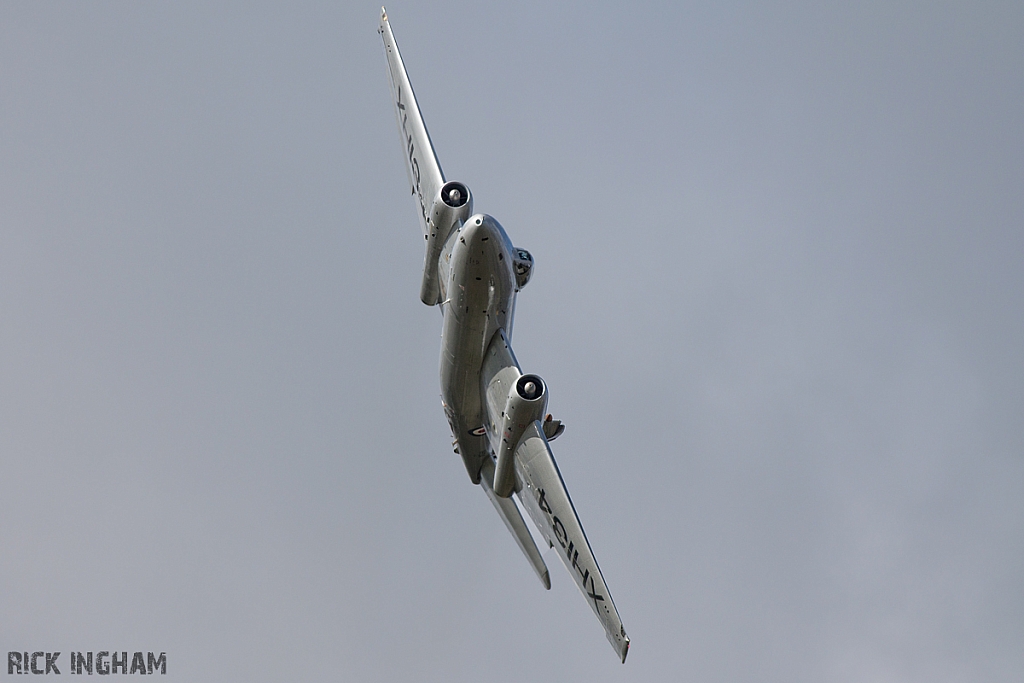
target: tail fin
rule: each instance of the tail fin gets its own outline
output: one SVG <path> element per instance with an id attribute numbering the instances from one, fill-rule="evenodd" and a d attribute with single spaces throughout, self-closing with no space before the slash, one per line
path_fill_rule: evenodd
<path id="1" fill-rule="evenodd" d="M 424 235 L 429 234 L 428 221 L 432 203 L 444 184 L 444 176 L 436 157 L 430 137 L 422 118 L 413 90 L 384 8 L 382 9 L 379 31 L 382 37 L 388 65 L 389 78 L 403 145 L 403 154 L 413 193 L 418 199 L 421 225 Z"/>
<path id="2" fill-rule="evenodd" d="M 550 590 L 551 586 L 549 572 L 517 506 L 513 499 L 499 497 L 493 491 L 490 483 L 494 476 L 492 461 L 487 457 L 480 479 L 480 484 L 519 546 L 546 589 Z"/>

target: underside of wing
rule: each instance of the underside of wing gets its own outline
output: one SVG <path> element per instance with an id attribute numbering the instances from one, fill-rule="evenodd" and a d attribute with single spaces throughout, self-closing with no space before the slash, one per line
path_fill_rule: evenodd
<path id="1" fill-rule="evenodd" d="M 540 422 L 536 421 L 528 427 L 516 450 L 515 461 L 518 478 L 523 483 L 518 495 L 519 499 L 550 545 L 555 548 L 566 567 L 605 629 L 607 638 L 624 663 L 629 647 L 629 641 L 616 608 L 551 452 Z"/>
<path id="2" fill-rule="evenodd" d="M 386 11 L 382 8 L 379 31 L 382 37 L 388 65 L 389 79 L 400 130 L 406 167 L 413 193 L 418 199 L 421 227 L 425 236 L 429 232 L 428 221 L 432 203 L 444 183 L 444 177 L 420 111 L 404 64 L 387 17 Z"/>

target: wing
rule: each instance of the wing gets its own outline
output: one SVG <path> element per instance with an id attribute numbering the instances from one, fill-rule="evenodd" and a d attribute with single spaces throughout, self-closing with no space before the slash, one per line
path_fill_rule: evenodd
<path id="1" fill-rule="evenodd" d="M 388 65 L 389 79 L 400 130 L 406 167 L 413 193 L 417 198 L 420 211 L 420 220 L 424 235 L 428 234 L 428 221 L 431 205 L 444 183 L 444 176 L 436 157 L 428 132 L 424 123 L 407 73 L 383 6 L 379 30 L 382 37 Z"/>
<path id="2" fill-rule="evenodd" d="M 627 657 L 630 642 L 554 459 L 539 420 L 528 426 L 515 452 L 515 465 L 522 487 L 517 496 L 550 545 L 556 548 L 561 559 L 605 629 L 607 638 L 623 662 Z"/>

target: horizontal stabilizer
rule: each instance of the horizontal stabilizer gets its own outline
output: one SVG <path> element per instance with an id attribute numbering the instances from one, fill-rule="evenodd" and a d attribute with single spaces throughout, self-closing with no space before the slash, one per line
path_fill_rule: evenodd
<path id="1" fill-rule="evenodd" d="M 630 643 L 609 592 L 544 435 L 540 420 L 528 426 L 516 449 L 515 458 L 517 473 L 523 485 L 517 496 L 548 542 L 553 546 L 605 629 L 607 638 L 624 663 Z"/>
<path id="2" fill-rule="evenodd" d="M 549 571 L 513 499 L 499 497 L 493 491 L 490 483 L 493 479 L 494 467 L 490 459 L 487 459 L 481 471 L 480 484 L 496 509 L 508 529 L 525 555 L 546 589 L 551 588 Z"/>

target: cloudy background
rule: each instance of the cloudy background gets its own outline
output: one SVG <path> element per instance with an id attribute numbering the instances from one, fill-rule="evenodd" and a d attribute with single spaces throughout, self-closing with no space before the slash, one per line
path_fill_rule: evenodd
<path id="1" fill-rule="evenodd" d="M 514 343 L 522 364 L 550 382 L 552 411 L 569 425 L 555 453 L 634 645 L 621 666 L 584 600 L 550 551 L 553 589 L 546 593 L 455 454 L 438 399 L 439 314 L 418 302 L 422 246 L 402 160 L 373 3 L 4 3 L 0 39 L 0 650 L 167 651 L 169 680 L 194 681 L 603 681 L 1012 682 L 1024 674 L 1024 6 L 1020 2 L 715 4 L 397 3 L 387 7 L 443 167 L 537 259 L 537 274 L 519 299 Z"/>

